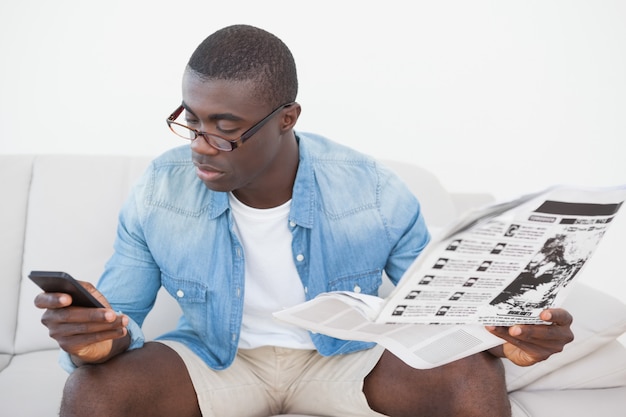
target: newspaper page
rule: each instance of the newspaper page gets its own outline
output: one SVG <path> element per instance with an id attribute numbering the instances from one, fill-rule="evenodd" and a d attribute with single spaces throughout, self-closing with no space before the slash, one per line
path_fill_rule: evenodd
<path id="1" fill-rule="evenodd" d="M 458 324 L 477 323 L 487 325 L 540 324 L 539 314 L 546 308 L 559 306 L 569 291 L 570 286 L 591 256 L 626 198 L 626 187 L 596 189 L 562 188 L 550 189 L 544 192 L 518 200 L 518 205 L 501 213 L 471 221 L 470 227 L 458 227 L 456 231 L 431 244 L 405 274 L 398 286 L 388 298 L 375 322 Z"/>
<path id="2" fill-rule="evenodd" d="M 591 256 L 626 198 L 626 186 L 612 188 L 588 189 L 557 187 L 471 212 L 442 234 L 440 238 L 432 241 L 406 272 L 396 288 L 386 299 L 368 295 L 346 292 L 328 292 L 297 306 L 274 313 L 276 318 L 307 329 L 341 339 L 369 341 L 381 344 L 411 366 L 422 369 L 436 367 L 504 343 L 504 341 L 485 330 L 484 325 L 540 324 L 539 313 L 546 308 L 559 307 L 575 279 Z"/>
<path id="3" fill-rule="evenodd" d="M 385 300 L 376 296 L 346 292 L 322 293 L 314 299 L 291 308 L 274 313 L 276 318 L 311 331 L 346 340 L 357 340 L 376 343 L 382 345 L 410 366 L 419 369 L 430 369 L 491 348 L 505 342 L 484 329 L 482 325 L 441 325 L 378 323 L 373 322 Z"/>

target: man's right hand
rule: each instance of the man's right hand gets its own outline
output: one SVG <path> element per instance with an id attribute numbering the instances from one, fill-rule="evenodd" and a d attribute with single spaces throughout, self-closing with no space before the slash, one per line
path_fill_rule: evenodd
<path id="1" fill-rule="evenodd" d="M 127 316 L 116 313 L 102 294 L 90 282 L 79 282 L 107 308 L 100 308 L 70 307 L 72 300 L 70 294 L 58 293 L 41 293 L 35 297 L 35 306 L 46 310 L 43 315 L 41 321 L 49 330 L 50 336 L 55 339 L 61 348 L 71 355 L 73 362 L 78 366 L 88 363 L 101 363 L 122 352 L 128 348 L 130 340 L 126 327 L 129 321 Z"/>

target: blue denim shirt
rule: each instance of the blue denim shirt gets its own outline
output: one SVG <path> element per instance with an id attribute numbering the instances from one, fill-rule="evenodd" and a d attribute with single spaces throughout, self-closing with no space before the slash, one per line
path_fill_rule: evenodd
<path id="1" fill-rule="evenodd" d="M 213 369 L 225 369 L 231 364 L 237 351 L 244 301 L 244 252 L 233 228 L 233 219 L 226 193 L 210 191 L 196 175 L 188 145 L 172 150 L 155 159 L 135 187 L 121 211 L 114 254 L 107 264 L 98 286 L 114 308 L 130 316 L 131 349 L 142 346 L 144 341 L 140 326 L 153 305 L 161 285 L 180 305 L 184 314 L 176 329 L 159 338 L 184 342 Z M 293 191 L 289 222 L 292 238 L 292 255 L 308 300 L 325 291 L 347 290 L 376 295 L 384 271 L 395 283 L 430 240 L 417 200 L 398 177 L 369 157 L 317 135 L 298 133 L 300 160 Z M 318 334 L 310 334 L 315 345 L 322 355 L 342 354 L 371 347 L 371 343 L 341 340 Z"/>

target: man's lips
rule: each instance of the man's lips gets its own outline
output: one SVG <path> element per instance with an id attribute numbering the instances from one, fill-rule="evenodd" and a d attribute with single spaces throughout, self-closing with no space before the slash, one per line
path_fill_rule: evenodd
<path id="1" fill-rule="evenodd" d="M 193 163 L 196 167 L 196 172 L 199 178 L 204 181 L 213 181 L 217 178 L 223 175 L 224 173 L 218 169 L 209 165 L 197 163 Z"/>

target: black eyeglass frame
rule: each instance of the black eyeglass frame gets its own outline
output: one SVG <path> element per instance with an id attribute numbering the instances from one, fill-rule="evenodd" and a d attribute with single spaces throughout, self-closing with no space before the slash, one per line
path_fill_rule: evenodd
<path id="1" fill-rule="evenodd" d="M 297 102 L 289 102 L 278 107 L 243 133 L 238 139 L 233 140 L 227 139 L 215 134 L 200 131 L 175 121 L 185 109 L 183 103 L 168 117 L 166 121 L 171 131 L 178 136 L 188 140 L 193 141 L 199 137 L 197 136 L 202 136 L 209 145 L 218 150 L 228 152 L 232 151 L 240 147 L 243 143 L 249 139 L 256 133 L 274 116 L 282 110 L 295 104 Z M 194 136 L 184 136 L 179 134 L 172 128 L 172 124 L 188 129 Z M 219 147 L 221 143 L 225 147 Z"/>

